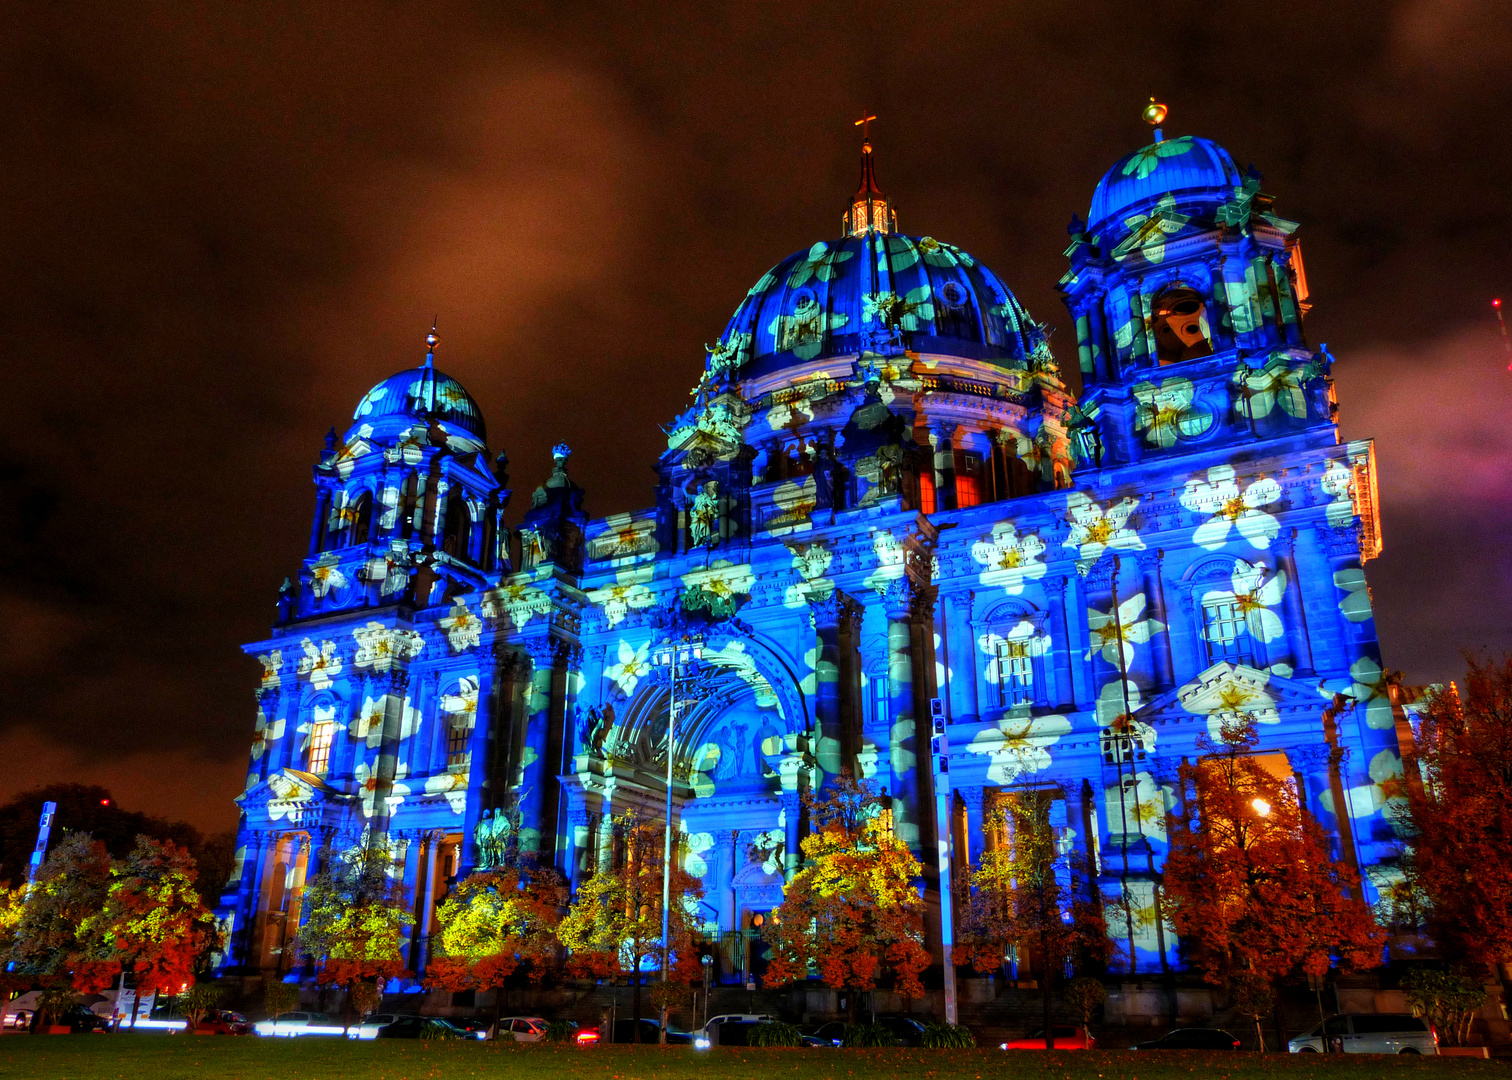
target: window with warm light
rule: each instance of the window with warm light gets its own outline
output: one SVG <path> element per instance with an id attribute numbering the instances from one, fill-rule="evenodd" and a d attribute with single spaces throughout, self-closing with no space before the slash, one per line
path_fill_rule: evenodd
<path id="1" fill-rule="evenodd" d="M 310 733 L 307 761 L 307 771 L 316 776 L 325 776 L 329 769 L 331 751 L 334 737 L 335 725 L 329 722 L 316 723 Z"/>
<path id="2" fill-rule="evenodd" d="M 1032 703 L 1034 699 L 1034 680 L 1033 657 L 1030 652 L 1028 642 L 1003 640 L 998 642 L 994 659 L 996 679 L 1001 705 L 1008 706 Z"/>

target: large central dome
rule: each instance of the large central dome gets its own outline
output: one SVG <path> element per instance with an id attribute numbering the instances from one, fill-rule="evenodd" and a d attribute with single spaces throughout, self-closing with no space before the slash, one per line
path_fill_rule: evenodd
<path id="1" fill-rule="evenodd" d="M 751 377 L 827 357 L 859 354 L 881 332 L 894 327 L 913 351 L 939 353 L 1022 367 L 1044 341 L 1042 331 L 997 275 L 965 251 L 933 238 L 870 231 L 814 245 L 781 261 L 755 284 L 730 321 L 711 357 L 711 366 Z"/>

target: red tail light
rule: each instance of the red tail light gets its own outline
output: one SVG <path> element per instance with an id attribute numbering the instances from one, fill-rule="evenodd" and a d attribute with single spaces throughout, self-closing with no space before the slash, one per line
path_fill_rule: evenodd
<path id="1" fill-rule="evenodd" d="M 1428 1026 L 1431 1036 L 1436 1046 L 1438 1043 L 1438 1034 L 1435 1025 L 1430 1022 Z"/>
<path id="2" fill-rule="evenodd" d="M 575 1040 L 578 1045 L 589 1045 L 596 1044 L 599 1040 L 600 1036 L 598 1030 L 589 1029 L 578 1033 Z"/>

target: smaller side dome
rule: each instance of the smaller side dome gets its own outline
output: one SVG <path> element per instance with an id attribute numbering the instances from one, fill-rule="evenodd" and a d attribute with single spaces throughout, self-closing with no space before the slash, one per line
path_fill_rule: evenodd
<path id="1" fill-rule="evenodd" d="M 456 380 L 428 366 L 421 366 L 392 375 L 374 387 L 362 398 L 353 415 L 354 425 L 371 425 L 375 434 L 395 434 L 432 418 L 487 445 L 486 428 L 481 411 L 472 397 Z"/>
<path id="2" fill-rule="evenodd" d="M 1088 232 L 1106 246 L 1126 232 L 1128 218 L 1149 214 L 1161 200 L 1169 197 L 1178 211 L 1210 211 L 1232 198 L 1245 181 L 1228 152 L 1213 141 L 1193 135 L 1155 142 L 1120 159 L 1099 182 L 1093 194 L 1088 217 Z"/>

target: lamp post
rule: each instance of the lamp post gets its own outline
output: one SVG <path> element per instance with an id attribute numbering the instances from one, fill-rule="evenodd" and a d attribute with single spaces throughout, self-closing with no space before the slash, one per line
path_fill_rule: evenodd
<path id="1" fill-rule="evenodd" d="M 709 991 L 712 962 L 713 958 L 710 954 L 705 953 L 701 956 L 704 996 L 701 1028 L 707 1024 L 709 1011 Z"/>
<path id="2" fill-rule="evenodd" d="M 670 884 L 672 861 L 672 834 L 673 788 L 676 727 L 678 699 L 677 684 L 679 676 L 689 677 L 697 673 L 701 666 L 703 643 L 683 634 L 681 638 L 668 638 L 654 656 L 656 665 L 669 667 L 670 687 L 669 723 L 667 737 L 667 757 L 662 908 L 661 975 L 664 990 L 670 974 Z M 658 1042 L 662 1044 L 666 1042 L 667 1007 L 664 996 Z"/>

